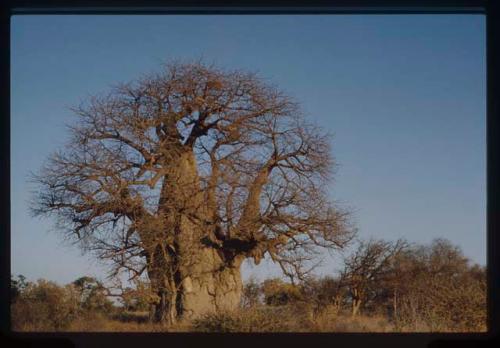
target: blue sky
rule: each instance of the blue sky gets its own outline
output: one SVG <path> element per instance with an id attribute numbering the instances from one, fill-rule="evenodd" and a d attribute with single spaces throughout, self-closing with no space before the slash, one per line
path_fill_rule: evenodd
<path id="1" fill-rule="evenodd" d="M 33 187 L 28 181 L 30 171 L 37 171 L 50 153 L 63 145 L 66 140 L 65 124 L 71 123 L 73 116 L 68 108 L 77 104 L 89 94 L 105 92 L 110 85 L 131 80 L 158 69 L 163 60 L 202 58 L 224 67 L 255 71 L 298 99 L 311 120 L 333 134 L 332 143 L 338 166 L 335 180 L 331 188 L 332 199 L 352 208 L 361 238 L 375 237 L 392 240 L 403 237 L 413 242 L 426 243 L 437 237 L 444 237 L 459 245 L 471 260 L 482 264 L 486 263 L 486 177 L 485 18 L 480 15 L 370 15 L 188 16 L 69 16 L 13 16 L 11 27 L 11 132 L 12 272 L 36 279 L 41 277 L 66 283 L 84 274 L 104 277 L 105 269 L 73 246 L 68 246 L 57 232 L 51 231 L 52 221 L 30 218 L 28 204 Z M 257 267 L 245 264 L 244 275 L 266 276 L 278 274 L 276 267 L 264 262 Z M 327 259 L 319 271 L 324 274 L 336 269 L 335 259 Z"/>

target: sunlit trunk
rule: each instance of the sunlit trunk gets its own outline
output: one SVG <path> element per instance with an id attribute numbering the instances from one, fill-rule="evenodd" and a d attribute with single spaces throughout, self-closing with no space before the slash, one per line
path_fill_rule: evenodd
<path id="1" fill-rule="evenodd" d="M 173 236 L 173 244 L 170 248 L 171 254 L 158 269 L 160 281 L 153 284 L 160 295 L 155 310 L 154 321 L 173 323 L 180 319 L 189 319 L 199 317 L 205 313 L 218 311 L 235 309 L 239 306 L 242 292 L 242 283 L 240 269 L 242 259 L 238 258 L 228 261 L 212 247 L 207 246 L 202 243 L 203 237 L 207 236 L 209 227 L 206 223 L 208 214 L 205 200 L 201 190 L 196 165 L 196 161 L 193 153 L 187 151 L 180 154 L 175 163 L 170 163 L 171 168 L 166 176 L 161 193 L 159 213 L 165 216 L 167 231 L 166 236 Z M 165 294 L 161 295 L 162 282 L 166 283 Z"/>
<path id="2" fill-rule="evenodd" d="M 175 284 L 176 290 L 158 290 L 159 298 L 154 310 L 153 321 L 158 322 L 172 324 L 181 319 L 192 319 L 207 313 L 221 311 L 230 311 L 238 308 L 241 300 L 242 292 L 242 280 L 240 270 L 241 262 L 231 265 L 224 265 L 218 254 L 212 250 L 208 248 L 202 251 L 203 255 L 200 258 L 200 262 L 193 265 L 190 269 L 189 275 L 185 275 L 180 282 Z"/>
<path id="3" fill-rule="evenodd" d="M 358 289 L 353 289 L 352 294 L 352 315 L 353 317 L 357 315 L 359 311 L 361 304 L 362 303 L 360 294 Z"/>

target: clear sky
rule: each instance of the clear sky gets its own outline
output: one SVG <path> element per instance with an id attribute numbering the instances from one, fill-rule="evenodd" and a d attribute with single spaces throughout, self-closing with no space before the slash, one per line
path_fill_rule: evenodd
<path id="1" fill-rule="evenodd" d="M 403 237 L 413 242 L 426 243 L 437 237 L 444 237 L 459 245 L 468 257 L 483 265 L 486 261 L 486 174 L 485 19 L 480 15 L 385 15 L 174 16 L 16 16 L 12 18 L 11 131 L 12 273 L 24 275 L 33 280 L 41 277 L 65 283 L 85 274 L 104 277 L 104 268 L 72 246 L 64 244 L 60 235 L 51 231 L 52 221 L 30 218 L 28 203 L 33 187 L 28 181 L 30 171 L 37 171 L 46 157 L 66 142 L 65 126 L 74 117 L 68 109 L 91 93 L 105 92 L 112 83 L 125 82 L 157 69 L 163 60 L 201 58 L 224 67 L 256 71 L 298 99 L 311 120 L 333 133 L 333 151 L 339 165 L 331 190 L 333 199 L 353 209 L 360 236 L 392 240 Z M 276 268 L 264 262 L 257 267 L 245 264 L 244 275 L 259 277 L 278 274 Z M 332 272 L 336 261 L 327 259 L 320 272 Z"/>

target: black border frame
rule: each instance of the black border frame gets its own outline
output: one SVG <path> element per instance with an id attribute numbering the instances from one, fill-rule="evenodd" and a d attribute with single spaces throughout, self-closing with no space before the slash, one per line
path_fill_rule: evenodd
<path id="1" fill-rule="evenodd" d="M 397 1 L 385 0 L 346 0 L 274 1 L 248 0 L 232 1 L 228 0 L 168 1 L 157 2 L 153 1 L 81 0 L 68 1 L 54 0 L 10 0 L 1 6 L 0 19 L 0 56 L 2 60 L 0 67 L 0 89 L 2 100 L 0 107 L 0 146 L 2 153 L 0 157 L 1 227 L 0 237 L 1 255 L 0 319 L 1 327 L 0 338 L 4 341 L 24 346 L 43 345 L 54 347 L 123 345 L 132 347 L 158 345 L 164 343 L 175 346 L 217 345 L 217 347 L 246 345 L 251 346 L 301 346 L 360 345 L 398 347 L 439 347 L 443 346 L 458 347 L 469 347 L 484 346 L 498 339 L 500 320 L 500 276 L 499 272 L 500 246 L 500 102 L 500 16 L 500 0 L 403 0 Z M 446 14 L 484 14 L 486 18 L 487 109 L 487 236 L 488 316 L 488 332 L 484 333 L 311 333 L 210 334 L 192 333 L 19 333 L 10 331 L 10 111 L 10 16 L 15 15 L 44 14 L 262 14 Z"/>

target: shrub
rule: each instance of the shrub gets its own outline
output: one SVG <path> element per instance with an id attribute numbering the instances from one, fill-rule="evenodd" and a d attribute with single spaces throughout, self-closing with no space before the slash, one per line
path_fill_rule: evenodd
<path id="1" fill-rule="evenodd" d="M 70 286 L 62 287 L 53 282 L 40 280 L 36 283 L 29 283 L 21 294 L 17 296 L 16 301 L 11 305 L 12 313 L 12 326 L 13 330 L 42 331 L 47 331 L 60 330 L 66 328 L 76 317 L 79 311 L 78 300 L 75 293 Z"/>
<path id="2" fill-rule="evenodd" d="M 111 312 L 113 308 L 113 304 L 107 297 L 107 293 L 105 287 L 98 281 L 94 278 L 86 276 L 79 278 L 73 282 L 70 286 L 72 286 L 78 294 L 79 298 L 80 306 L 83 310 L 90 311 L 95 311 L 103 313 L 107 313 Z"/>
<path id="3" fill-rule="evenodd" d="M 302 298 L 312 306 L 313 316 L 336 316 L 346 305 L 346 300 L 348 295 L 346 286 L 343 284 L 341 279 L 330 277 L 318 278 L 320 279 L 311 278 L 301 284 Z"/>
<path id="4" fill-rule="evenodd" d="M 193 321 L 192 326 L 194 331 L 209 332 L 286 332 L 301 331 L 295 316 L 293 312 L 287 307 L 264 307 L 259 307 L 231 312 L 217 313 L 211 313 Z"/>
<path id="5" fill-rule="evenodd" d="M 269 279 L 264 281 L 262 285 L 262 291 L 264 295 L 264 300 L 267 305 L 276 306 L 291 304 L 296 302 L 302 300 L 303 297 L 299 287 L 295 285 L 291 284 L 275 278 L 276 279 Z"/>
<path id="6" fill-rule="evenodd" d="M 405 272 L 408 276 L 397 284 L 399 293 L 396 303 L 397 309 L 394 319 L 397 329 L 403 331 L 448 331 L 459 332 L 482 331 L 486 330 L 486 274 L 484 268 L 477 266 L 469 266 L 459 249 L 444 241 L 438 240 L 429 246 L 416 249 L 407 257 L 411 262 L 406 262 Z"/>
<path id="7" fill-rule="evenodd" d="M 254 278 L 250 278 L 245 284 L 243 288 L 242 299 L 242 306 L 246 308 L 252 307 L 256 306 L 260 304 L 261 290 L 261 286 Z"/>

